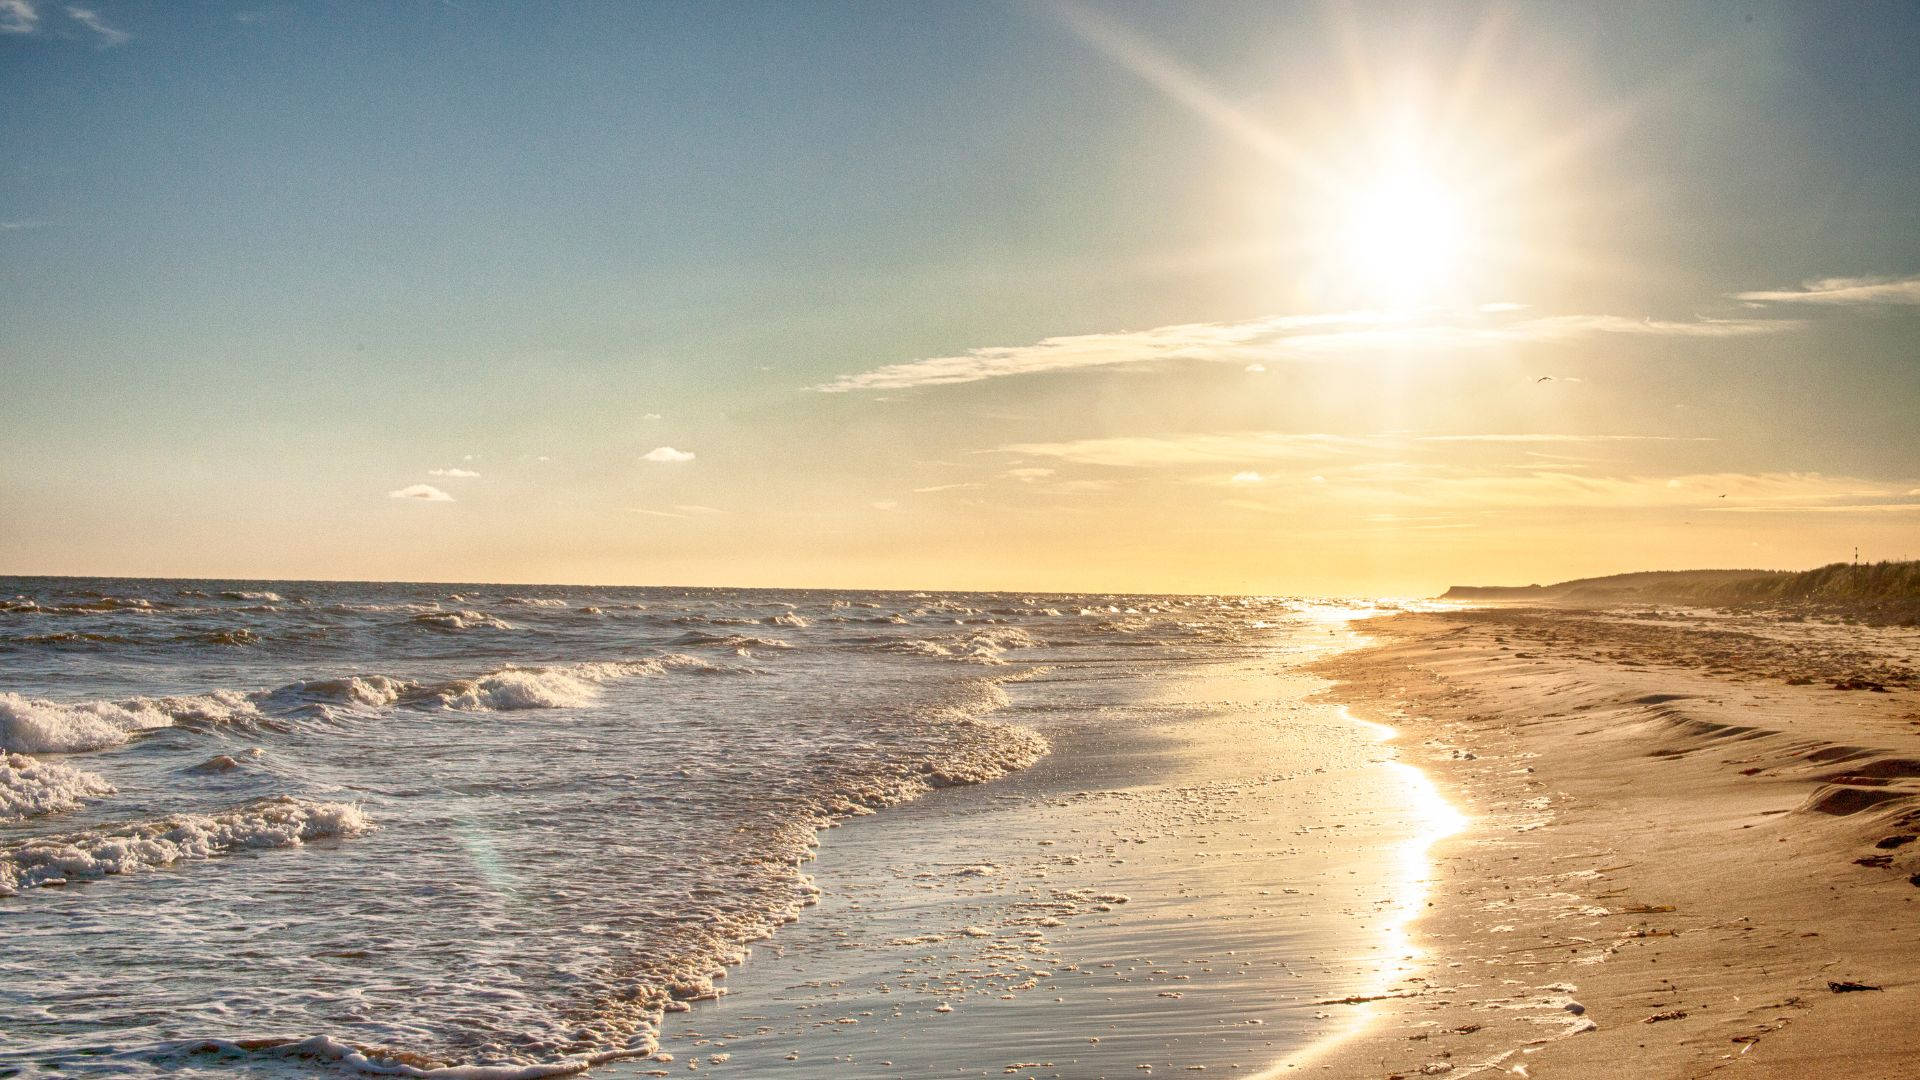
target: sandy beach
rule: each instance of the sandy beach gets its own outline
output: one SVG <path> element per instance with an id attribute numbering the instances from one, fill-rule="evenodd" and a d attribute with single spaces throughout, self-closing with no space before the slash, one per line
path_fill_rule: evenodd
<path id="1" fill-rule="evenodd" d="M 1492 1074 L 1540 1077 L 1911 1077 L 1920 1058 L 1920 887 L 1920 703 L 1914 692 L 1920 633 L 1907 629 L 1681 611 L 1600 612 L 1495 610 L 1400 615 L 1363 624 L 1375 647 L 1324 661 L 1316 670 L 1338 683 L 1322 697 L 1396 729 L 1405 760 L 1426 770 L 1472 823 L 1435 847 L 1432 905 L 1411 929 L 1417 970 L 1376 1000 L 1348 1006 L 1372 1018 L 1356 1036 L 1274 1072 L 1372 1078 Z"/>

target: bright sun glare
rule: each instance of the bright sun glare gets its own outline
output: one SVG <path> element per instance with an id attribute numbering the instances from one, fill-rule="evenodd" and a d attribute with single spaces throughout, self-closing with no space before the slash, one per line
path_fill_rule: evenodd
<path id="1" fill-rule="evenodd" d="M 1420 164 L 1405 164 L 1386 169 L 1351 195 L 1343 209 L 1336 254 L 1352 284 L 1378 302 L 1395 308 L 1429 303 L 1458 285 L 1466 269 L 1468 225 L 1462 200 L 1448 184 Z"/>

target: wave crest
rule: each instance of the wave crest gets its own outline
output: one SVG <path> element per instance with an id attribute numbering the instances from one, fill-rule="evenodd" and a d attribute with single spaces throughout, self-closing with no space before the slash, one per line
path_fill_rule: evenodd
<path id="1" fill-rule="evenodd" d="M 106 797 L 117 790 L 101 776 L 71 767 L 63 762 L 43 761 L 23 754 L 0 752 L 0 823 L 18 822 L 28 818 L 80 809 L 86 799 Z"/>
<path id="2" fill-rule="evenodd" d="M 261 800 L 212 815 L 185 814 L 62 835 L 39 837 L 0 847 L 0 896 L 13 896 L 23 889 L 155 869 L 184 861 L 214 858 L 240 850 L 297 846 L 317 838 L 358 836 L 374 828 L 372 822 L 357 805 L 281 797 Z"/>
<path id="3" fill-rule="evenodd" d="M 513 630 L 514 626 L 494 616 L 479 611 L 462 610 L 451 612 L 424 612 L 412 616 L 410 622 L 445 631 L 456 632 L 476 629 Z"/>

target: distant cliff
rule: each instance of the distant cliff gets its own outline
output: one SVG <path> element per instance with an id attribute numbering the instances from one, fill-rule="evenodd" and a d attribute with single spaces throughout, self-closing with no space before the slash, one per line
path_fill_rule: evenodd
<path id="1" fill-rule="evenodd" d="M 1713 570 L 1640 572 L 1574 580 L 1548 585 L 1506 586 L 1453 586 L 1441 599 L 1581 607 L 1605 607 L 1641 604 L 1666 604 L 1705 607 L 1770 608 L 1839 614 L 1881 622 L 1920 623 L 1920 560 L 1859 565 L 1838 563 L 1807 571 Z"/>

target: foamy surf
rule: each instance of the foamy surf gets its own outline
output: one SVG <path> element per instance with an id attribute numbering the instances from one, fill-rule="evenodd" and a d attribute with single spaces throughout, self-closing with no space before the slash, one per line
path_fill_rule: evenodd
<path id="1" fill-rule="evenodd" d="M 284 729 L 311 715 L 332 719 L 336 711 L 369 711 L 392 707 L 459 712 L 483 712 L 576 707 L 592 704 L 608 684 L 623 679 L 661 676 L 676 671 L 701 672 L 719 669 L 698 658 L 676 654 L 655 658 L 528 667 L 505 667 L 470 678 L 411 680 L 380 675 L 304 680 L 266 691 L 217 690 L 205 694 L 64 703 L 0 692 L 0 749 L 23 753 L 77 753 L 114 748 L 143 733 L 174 726 L 202 730 L 215 728 Z"/>
<path id="2" fill-rule="evenodd" d="M 80 809 L 88 801 L 115 794 L 115 788 L 103 778 L 61 762 L 41 760 L 21 754 L 0 752 L 0 824 Z"/>
<path id="3" fill-rule="evenodd" d="M 296 846 L 322 837 L 355 837 L 373 828 L 371 820 L 356 805 L 335 802 L 318 803 L 285 797 L 262 800 L 212 815 L 184 814 L 73 833 L 39 837 L 0 846 L 0 896 L 14 896 L 24 889 L 60 885 L 161 868 L 183 861 L 212 859 L 239 850 Z"/>

